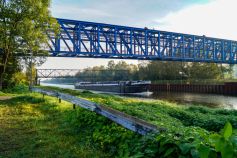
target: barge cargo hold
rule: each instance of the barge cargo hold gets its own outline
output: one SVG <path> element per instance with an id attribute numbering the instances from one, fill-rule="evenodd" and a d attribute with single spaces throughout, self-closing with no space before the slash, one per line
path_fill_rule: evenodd
<path id="1" fill-rule="evenodd" d="M 106 82 L 79 82 L 75 84 L 75 89 L 82 89 L 87 90 L 100 91 L 118 93 L 139 93 L 148 91 L 148 88 L 151 83 L 150 81 L 118 81 L 120 82 L 113 81 L 110 81 Z"/>

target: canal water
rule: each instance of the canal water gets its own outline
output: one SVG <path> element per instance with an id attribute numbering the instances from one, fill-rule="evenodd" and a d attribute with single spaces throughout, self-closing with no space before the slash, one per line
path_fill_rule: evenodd
<path id="1" fill-rule="evenodd" d="M 209 94 L 199 94 L 193 93 L 173 92 L 163 92 L 155 93 L 149 92 L 146 92 L 142 93 L 128 94 L 124 94 L 121 96 L 130 97 L 134 97 L 145 100 L 154 100 L 158 99 L 159 100 L 163 100 L 177 103 L 181 103 L 184 105 L 188 106 L 199 105 L 211 107 L 215 108 L 222 107 L 228 109 L 236 109 L 237 111 L 237 97 L 225 96 L 221 95 Z M 49 86 L 53 86 L 62 88 L 75 89 L 73 85 L 56 84 L 52 84 L 44 83 L 42 81 L 41 85 Z M 95 92 L 98 93 L 105 93 L 103 92 Z M 121 94 L 116 94 L 119 95 Z"/>

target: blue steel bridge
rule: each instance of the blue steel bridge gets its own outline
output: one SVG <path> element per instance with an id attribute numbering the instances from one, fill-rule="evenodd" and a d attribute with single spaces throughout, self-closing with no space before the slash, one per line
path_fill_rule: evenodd
<path id="1" fill-rule="evenodd" d="M 56 57 L 80 57 L 103 58 L 133 59 L 146 60 L 177 61 L 196 62 L 209 62 L 220 63 L 237 64 L 237 41 L 228 40 L 216 38 L 186 34 L 147 29 L 149 28 L 139 28 L 115 25 L 98 23 L 63 19 L 57 19 L 58 23 L 60 24 L 61 30 L 60 34 L 56 36 L 48 30 L 47 34 L 49 39 L 48 48 L 51 56 Z"/>

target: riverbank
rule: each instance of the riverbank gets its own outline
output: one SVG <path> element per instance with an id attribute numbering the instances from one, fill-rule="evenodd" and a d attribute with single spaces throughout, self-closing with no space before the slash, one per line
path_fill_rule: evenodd
<path id="1" fill-rule="evenodd" d="M 202 148 L 208 149 L 209 153 L 214 153 L 221 154 L 220 150 L 215 152 L 215 146 L 209 142 L 209 136 L 215 132 L 217 134 L 224 126 L 227 121 L 231 122 L 232 126 L 236 128 L 237 111 L 233 110 L 216 109 L 212 109 L 200 107 L 181 107 L 175 104 L 162 101 L 140 101 L 133 99 L 123 98 L 111 95 L 96 94 L 86 91 L 81 92 L 72 90 L 48 87 L 43 87 L 47 89 L 52 89 L 87 99 L 103 105 L 108 106 L 145 120 L 153 124 L 167 128 L 167 131 L 158 135 L 152 135 L 143 137 L 123 128 L 103 117 L 99 116 L 92 112 L 87 111 L 80 108 L 72 109 L 72 105 L 63 101 L 60 105 L 57 99 L 50 97 L 43 99 L 42 95 L 36 93 L 30 94 L 20 94 L 11 99 L 0 102 L 0 113 L 1 125 L 0 140 L 5 145 L 0 145 L 0 156 L 19 157 L 58 157 L 59 155 L 63 157 L 91 157 L 129 157 L 133 156 L 138 157 L 170 157 L 180 155 L 187 157 L 197 157 L 203 153 Z M 233 153 L 236 146 L 232 145 Z"/>
<path id="2" fill-rule="evenodd" d="M 136 116 L 156 125 L 161 126 L 165 126 L 164 121 L 170 120 L 170 122 L 175 122 L 175 126 L 179 124 L 180 127 L 183 127 L 183 124 L 187 122 L 193 122 L 189 120 L 202 120 L 203 122 L 218 120 L 219 123 L 218 126 L 212 127 L 209 125 L 205 125 L 207 130 L 212 129 L 217 132 L 222 128 L 227 120 L 231 122 L 233 126 L 237 128 L 237 124 L 235 120 L 237 120 L 237 110 L 228 110 L 220 108 L 213 109 L 205 107 L 197 106 L 181 106 L 178 104 L 160 100 L 138 100 L 135 98 L 125 98 L 109 94 L 96 94 L 89 91 L 79 91 L 54 87 L 41 87 L 41 88 L 50 90 L 54 90 L 66 93 L 92 101 L 124 112 L 131 115 Z M 196 125 L 197 121 L 194 121 L 194 125 L 199 127 L 204 128 L 203 123 L 197 124 Z M 184 117 L 190 117 L 186 121 Z M 215 117 L 219 115 L 219 119 Z M 182 119 L 180 116 L 180 119 L 178 115 L 182 116 Z M 159 118 L 160 120 L 155 119 Z"/>
<path id="3" fill-rule="evenodd" d="M 188 106 L 192 106 L 194 105 L 207 107 L 216 108 L 234 109 L 237 110 L 237 97 L 220 95 L 208 94 L 193 93 L 173 92 L 162 92 L 154 93 L 150 92 L 140 93 L 127 94 L 109 93 L 104 92 L 92 91 L 93 93 L 97 93 L 114 94 L 126 97 L 132 97 L 137 99 L 154 100 L 163 100 L 169 102 L 175 103 L 181 106 L 183 105 Z M 43 86 L 49 86 L 62 88 L 71 89 L 75 89 L 73 85 L 57 84 L 48 84 L 42 83 Z"/>

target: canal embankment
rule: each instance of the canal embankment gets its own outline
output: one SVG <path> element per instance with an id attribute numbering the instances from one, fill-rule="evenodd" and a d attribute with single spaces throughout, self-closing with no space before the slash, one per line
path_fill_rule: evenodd
<path id="1" fill-rule="evenodd" d="M 203 152 L 203 147 L 211 152 L 207 154 L 215 154 L 222 155 L 221 151 L 217 151 L 214 144 L 209 141 L 213 133 L 220 138 L 223 137 L 220 131 L 228 121 L 232 124 L 231 133 L 232 136 L 225 140 L 232 145 L 231 151 L 232 157 L 236 155 L 235 150 L 236 144 L 231 142 L 231 138 L 237 135 L 236 130 L 233 129 L 237 127 L 236 121 L 237 117 L 236 110 L 214 109 L 193 106 L 191 107 L 180 106 L 174 103 L 159 100 L 151 101 L 143 101 L 132 98 L 123 98 L 108 94 L 95 94 L 88 91 L 77 91 L 73 90 L 49 87 L 40 87 L 49 90 L 53 90 L 72 95 L 76 97 L 85 99 L 142 119 L 150 123 L 167 129 L 167 132 L 162 132 L 157 135 L 142 136 L 137 134 L 122 127 L 106 118 L 95 113 L 78 107 L 73 109 L 72 104 L 62 100 L 60 104 L 58 98 L 46 96 L 38 93 L 33 93 L 25 92 L 14 96 L 14 98 L 0 102 L 0 117 L 1 121 L 0 136 L 0 140 L 5 143 L 0 144 L 0 155 L 11 157 L 19 154 L 24 157 L 32 157 L 33 155 L 39 157 L 54 157 L 60 154 L 61 156 L 100 157 L 162 157 L 160 156 L 173 157 L 180 155 L 187 157 L 199 157 Z M 224 129 L 230 129 L 229 125 Z"/>
<path id="2" fill-rule="evenodd" d="M 113 93 L 97 91 L 90 91 L 94 93 L 99 93 L 117 95 L 124 97 L 135 98 L 139 100 L 162 100 L 168 102 L 177 103 L 177 105 L 182 106 L 201 106 L 215 108 L 236 109 L 237 109 L 237 97 L 233 96 L 224 95 L 218 94 L 197 93 L 189 92 L 172 92 L 164 91 L 150 92 L 150 91 L 142 93 L 132 93 L 130 94 L 126 93 L 122 94 L 118 93 Z M 74 85 L 58 84 L 51 84 L 43 83 L 42 81 L 42 85 L 47 86 L 56 87 L 75 90 L 75 88 Z M 76 90 L 81 91 L 83 91 L 83 89 L 76 89 Z"/>

